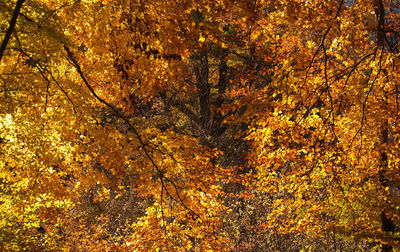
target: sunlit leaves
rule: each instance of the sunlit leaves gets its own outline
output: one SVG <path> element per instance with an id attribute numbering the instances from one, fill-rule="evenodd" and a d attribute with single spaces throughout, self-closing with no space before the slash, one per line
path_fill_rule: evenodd
<path id="1" fill-rule="evenodd" d="M 303 231 L 305 226 L 314 233 L 338 232 L 351 233 L 360 238 L 379 240 L 380 214 L 383 209 L 393 209 L 390 200 L 395 200 L 397 196 L 391 198 L 382 190 L 380 169 L 393 169 L 382 164 L 382 155 L 392 148 L 397 149 L 394 138 L 397 131 L 397 109 L 393 108 L 395 97 L 390 95 L 397 90 L 398 81 L 393 77 L 397 72 L 390 52 L 379 49 L 373 34 L 376 21 L 372 15 L 374 11 L 370 2 L 365 4 L 341 5 L 336 1 L 319 3 L 297 3 L 291 1 L 277 7 L 281 10 L 280 15 L 274 15 L 275 23 L 284 24 L 285 29 L 280 30 L 283 38 L 281 55 L 287 55 L 281 62 L 275 74 L 275 85 L 280 98 L 272 100 L 272 112 L 265 112 L 260 118 L 249 138 L 255 142 L 254 165 L 259 168 L 260 188 L 276 196 L 272 213 L 270 214 L 271 228 L 278 228 L 283 232 Z M 386 119 L 391 121 L 388 134 L 393 140 L 382 140 L 382 129 Z M 390 175 L 386 179 L 395 185 L 398 180 L 396 176 Z M 271 104 L 270 98 L 265 97 L 265 102 Z M 307 15 L 309 6 L 313 16 Z M 289 15 L 296 9 L 296 17 Z M 398 159 L 391 155 L 389 160 Z M 273 29 L 279 29 L 277 24 Z"/>
<path id="2" fill-rule="evenodd" d="M 399 147 L 398 51 L 396 41 L 398 15 L 393 2 L 382 0 L 388 18 L 384 24 L 386 40 L 382 40 L 376 1 L 197 1 L 54 1 L 40 0 L 26 2 L 0 67 L 0 192 L 1 238 L 7 249 L 16 250 L 24 246 L 92 250 L 108 249 L 155 250 L 208 250 L 257 249 L 256 240 L 271 231 L 281 234 L 298 234 L 309 237 L 347 236 L 370 241 L 394 242 L 393 236 L 380 230 L 382 211 L 398 223 Z M 0 4 L 1 18 L 0 27 L 4 28 L 13 6 L 12 2 Z M 37 237 L 28 232 L 44 229 L 46 234 Z M 248 240 L 242 238 L 249 230 L 256 230 Z"/>

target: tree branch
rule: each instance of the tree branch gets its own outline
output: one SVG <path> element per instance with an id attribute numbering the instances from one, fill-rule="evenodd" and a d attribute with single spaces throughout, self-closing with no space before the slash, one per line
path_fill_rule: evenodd
<path id="1" fill-rule="evenodd" d="M 11 19 L 9 23 L 9 26 L 7 30 L 3 40 L 0 47 L 0 61 L 1 61 L 3 54 L 6 48 L 10 38 L 14 30 L 17 20 L 19 14 L 23 3 L 26 1 L 24 0 L 18 0 L 14 9 L 13 12 Z"/>
<path id="2" fill-rule="evenodd" d="M 73 64 L 81 78 L 84 83 L 96 99 L 105 105 L 115 113 L 118 117 L 124 121 L 133 132 L 142 147 L 144 153 L 156 170 L 159 175 L 160 181 L 162 186 L 165 190 L 167 194 L 174 200 L 181 203 L 184 208 L 195 215 L 201 218 L 200 216 L 189 207 L 185 203 L 179 193 L 178 187 L 173 180 L 165 176 L 160 167 L 157 165 L 147 149 L 142 137 L 136 129 L 128 119 L 112 105 L 100 97 L 98 95 L 89 83 L 84 74 L 81 68 L 74 55 L 68 46 L 64 45 L 64 48 L 67 53 L 69 59 Z M 165 182 L 169 182 L 173 187 L 178 199 L 177 201 L 169 192 Z"/>

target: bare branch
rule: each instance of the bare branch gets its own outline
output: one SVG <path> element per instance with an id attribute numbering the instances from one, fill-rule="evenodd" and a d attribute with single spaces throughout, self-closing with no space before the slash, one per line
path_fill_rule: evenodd
<path id="1" fill-rule="evenodd" d="M 24 0 L 18 0 L 14 9 L 13 12 L 11 19 L 9 23 L 9 26 L 7 30 L 1 45 L 0 48 L 0 61 L 1 61 L 3 54 L 6 48 L 10 38 L 14 30 L 17 20 L 19 14 L 23 3 L 26 1 Z"/>

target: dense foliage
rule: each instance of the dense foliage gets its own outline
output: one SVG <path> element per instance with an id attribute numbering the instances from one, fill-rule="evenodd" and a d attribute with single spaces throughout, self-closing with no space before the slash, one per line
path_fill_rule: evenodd
<path id="1" fill-rule="evenodd" d="M 0 250 L 159 251 L 360 251 L 400 249 L 400 124 L 400 68 L 400 2 L 389 0 L 346 1 L 342 0 L 242 0 L 199 1 L 125 0 L 16 0 L 0 2 L 0 191 Z"/>

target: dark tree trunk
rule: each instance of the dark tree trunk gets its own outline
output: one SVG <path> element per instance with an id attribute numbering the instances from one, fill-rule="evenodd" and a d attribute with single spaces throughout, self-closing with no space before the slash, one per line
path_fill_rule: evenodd
<path id="1" fill-rule="evenodd" d="M 381 165 L 379 173 L 380 178 L 380 182 L 383 187 L 385 187 L 389 186 L 387 175 L 388 163 L 388 158 L 387 154 L 384 149 L 381 152 Z M 393 222 L 388 216 L 388 215 L 384 209 L 381 213 L 381 227 L 383 232 L 388 233 L 394 233 L 395 227 Z M 381 137 L 382 145 L 385 146 L 388 144 L 389 134 L 388 126 L 388 121 L 386 120 L 383 124 L 381 130 Z M 393 249 L 391 245 L 387 244 L 382 244 L 382 251 L 384 252 L 388 252 L 393 251 Z"/>

